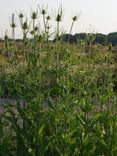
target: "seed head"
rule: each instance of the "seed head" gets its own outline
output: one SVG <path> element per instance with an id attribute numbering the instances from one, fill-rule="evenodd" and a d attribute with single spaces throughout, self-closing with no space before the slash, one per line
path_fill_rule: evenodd
<path id="1" fill-rule="evenodd" d="M 11 24 L 10 24 L 12 28 L 15 28 L 16 26 L 15 17 L 13 12 L 11 19 Z"/>
<path id="2" fill-rule="evenodd" d="M 58 14 L 56 18 L 56 21 L 59 22 L 61 21 L 61 15 Z"/>
<path id="3" fill-rule="evenodd" d="M 20 12 L 19 17 L 21 20 L 24 16 L 23 13 Z"/>
<path id="4" fill-rule="evenodd" d="M 35 12 L 34 10 L 31 14 L 31 18 L 34 20 L 38 18 L 38 11 Z"/>
<path id="5" fill-rule="evenodd" d="M 49 24 L 47 27 L 47 30 L 51 29 L 50 28 Z"/>
<path id="6" fill-rule="evenodd" d="M 30 34 L 33 35 L 39 30 L 38 27 L 39 26 L 35 26 L 34 30 L 31 31 Z"/>
<path id="7" fill-rule="evenodd" d="M 46 18 L 47 20 L 51 20 L 51 16 L 50 18 L 49 14 Z"/>
<path id="8" fill-rule="evenodd" d="M 47 13 L 47 6 L 46 9 L 43 5 L 42 8 L 39 6 L 40 12 L 43 16 L 44 15 Z"/>
<path id="9" fill-rule="evenodd" d="M 82 13 L 77 14 L 77 12 L 72 18 L 72 19 L 74 22 L 78 20 L 81 14 Z"/>
<path id="10" fill-rule="evenodd" d="M 38 26 L 35 26 L 34 31 L 37 32 L 38 30 Z"/>
<path id="11" fill-rule="evenodd" d="M 57 14 L 56 19 L 57 22 L 61 22 L 63 17 L 63 12 L 62 8 L 60 9 L 59 9 Z"/>
<path id="12" fill-rule="evenodd" d="M 16 24 L 15 23 L 11 23 L 11 27 L 14 28 L 16 27 Z"/>
<path id="13" fill-rule="evenodd" d="M 75 16 L 71 19 L 74 21 L 77 21 L 77 18 L 79 17 Z"/>
<path id="14" fill-rule="evenodd" d="M 42 13 L 43 15 L 47 13 L 46 12 L 43 8 L 42 10 Z"/>
<path id="15" fill-rule="evenodd" d="M 27 30 L 29 26 L 28 27 L 27 19 L 22 25 L 22 29 L 25 30 Z"/>

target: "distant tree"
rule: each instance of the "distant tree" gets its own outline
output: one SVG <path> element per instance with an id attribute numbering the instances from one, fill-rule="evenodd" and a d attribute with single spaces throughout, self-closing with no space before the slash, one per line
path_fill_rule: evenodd
<path id="1" fill-rule="evenodd" d="M 117 45 L 117 32 L 112 33 L 108 34 L 108 38 L 109 42 L 111 42 L 113 46 Z"/>
<path id="2" fill-rule="evenodd" d="M 99 33 L 98 34 L 97 32 L 96 37 L 94 41 L 95 43 L 102 44 L 102 46 L 105 42 L 106 35 Z"/>
<path id="3" fill-rule="evenodd" d="M 107 35 L 99 33 L 94 34 L 93 32 L 91 35 L 91 36 L 89 34 L 85 33 L 76 33 L 75 35 L 69 34 L 63 34 L 61 37 L 63 41 L 68 42 L 68 41 L 70 35 L 70 40 L 69 42 L 72 43 L 79 43 L 80 39 L 81 40 L 85 41 L 88 35 L 88 37 L 90 36 L 91 38 L 89 39 L 92 40 L 92 45 L 93 44 L 94 44 L 109 45 L 111 42 L 112 46 L 113 46 L 117 45 L 117 32 L 113 32 L 115 33 L 111 33 Z M 93 40 L 92 39 L 92 37 L 94 37 Z M 54 41 L 56 41 L 55 39 Z"/>

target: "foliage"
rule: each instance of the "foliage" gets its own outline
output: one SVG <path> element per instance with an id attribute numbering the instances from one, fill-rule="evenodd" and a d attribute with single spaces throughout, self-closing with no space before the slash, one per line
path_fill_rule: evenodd
<path id="1" fill-rule="evenodd" d="M 0 106 L 2 110 L 0 114 L 0 156 L 72 156 L 117 156 L 117 115 L 116 117 L 117 109 L 117 93 L 114 88 L 115 78 L 116 77 L 113 73 L 115 66 L 113 55 L 105 46 L 103 49 L 92 45 L 94 38 L 87 38 L 91 42 L 90 46 L 91 50 L 87 53 L 83 49 L 86 43 L 82 41 L 81 43 L 73 45 L 68 43 L 64 43 L 60 37 L 62 34 L 60 28 L 60 23 L 62 20 L 62 9 L 59 9 L 56 20 L 57 32 L 54 32 L 56 39 L 55 43 L 49 40 L 51 32 L 47 32 L 47 23 L 50 22 L 46 18 L 47 11 L 43 6 L 41 12 L 43 18 L 44 30 L 43 32 L 39 26 L 37 30 L 36 22 L 38 18 L 38 10 L 31 13 L 31 22 L 24 19 L 24 15 L 20 13 L 20 22 L 23 34 L 23 42 L 14 42 L 15 39 L 8 41 L 7 47 L 3 50 L 5 54 L 9 52 L 13 54 L 8 57 L 6 66 L 0 65 L 0 96 L 9 98 L 9 99 L 4 106 Z M 29 33 L 31 36 L 30 40 L 28 37 Z M 13 32 L 15 33 L 15 28 L 13 28 Z"/>

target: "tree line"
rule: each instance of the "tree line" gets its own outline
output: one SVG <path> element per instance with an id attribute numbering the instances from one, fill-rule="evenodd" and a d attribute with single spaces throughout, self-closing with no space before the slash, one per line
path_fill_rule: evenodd
<path id="1" fill-rule="evenodd" d="M 112 32 L 114 33 L 109 33 L 108 35 L 99 33 L 93 34 L 95 33 L 90 34 L 92 33 L 86 34 L 88 33 L 76 33 L 75 35 L 67 34 L 63 34 L 62 37 L 62 41 L 63 39 L 66 43 L 69 39 L 70 37 L 70 43 L 75 43 L 86 40 L 88 38 L 90 41 L 90 38 L 94 40 L 92 40 L 93 44 L 100 44 L 104 45 L 111 44 L 114 46 L 117 45 L 117 32 Z"/>

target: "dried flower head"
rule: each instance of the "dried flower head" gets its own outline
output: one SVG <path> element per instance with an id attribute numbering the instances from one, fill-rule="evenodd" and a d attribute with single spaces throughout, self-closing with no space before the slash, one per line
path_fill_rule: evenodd
<path id="1" fill-rule="evenodd" d="M 34 30 L 36 33 L 39 29 L 38 26 L 35 26 Z"/>
<path id="2" fill-rule="evenodd" d="M 48 21 L 52 19 L 51 18 L 49 14 L 46 18 Z"/>
<path id="3" fill-rule="evenodd" d="M 57 15 L 56 16 L 56 21 L 58 22 L 62 21 L 63 17 L 63 11 L 62 6 L 58 11 Z"/>
<path id="4" fill-rule="evenodd" d="M 22 25 L 22 29 L 25 30 L 27 30 L 29 27 L 27 21 L 27 19 Z"/>
<path id="5" fill-rule="evenodd" d="M 42 6 L 42 7 L 39 6 L 40 13 L 43 15 L 47 14 L 47 7 Z"/>
<path id="6" fill-rule="evenodd" d="M 42 13 L 43 15 L 47 13 L 46 12 L 43 8 L 42 10 Z"/>
<path id="7" fill-rule="evenodd" d="M 38 10 L 36 11 L 32 11 L 31 16 L 32 19 L 34 20 L 38 18 Z"/>
<path id="8" fill-rule="evenodd" d="M 21 20 L 24 16 L 22 12 L 20 12 L 18 16 L 19 16 L 19 17 Z"/>
<path id="9" fill-rule="evenodd" d="M 74 22 L 78 20 L 80 17 L 81 13 L 77 14 L 77 12 L 72 18 L 72 19 Z"/>
<path id="10" fill-rule="evenodd" d="M 72 19 L 73 21 L 77 21 L 77 16 L 74 16 Z"/>
<path id="11" fill-rule="evenodd" d="M 48 24 L 47 29 L 48 30 L 51 28 Z"/>
<path id="12" fill-rule="evenodd" d="M 15 16 L 13 12 L 11 19 L 11 23 L 10 21 L 11 24 L 10 24 L 12 28 L 15 28 L 16 26 Z"/>

